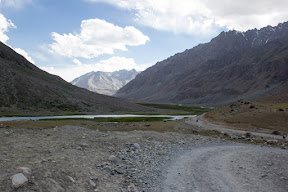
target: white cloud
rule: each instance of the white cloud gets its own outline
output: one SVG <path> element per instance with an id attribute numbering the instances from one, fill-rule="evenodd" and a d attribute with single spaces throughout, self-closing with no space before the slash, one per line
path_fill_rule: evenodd
<path id="1" fill-rule="evenodd" d="M 14 50 L 19 54 L 23 56 L 30 62 L 34 64 L 35 64 L 35 61 L 31 58 L 33 57 L 30 57 L 28 53 L 22 49 L 20 48 L 15 48 Z"/>
<path id="2" fill-rule="evenodd" d="M 172 31 L 176 33 L 185 33 L 189 34 L 202 33 L 209 33 L 215 29 L 215 27 L 226 27 L 229 29 L 234 29 L 243 31 L 253 28 L 260 28 L 269 25 L 276 25 L 280 22 L 284 22 L 288 20 L 288 14 L 287 10 L 288 4 L 288 0 L 252 0 L 231 1 L 227 0 L 165 0 L 85 0 L 92 2 L 99 2 L 108 3 L 121 8 L 130 10 L 135 12 L 135 20 L 144 25 L 160 30 Z"/>
<path id="3" fill-rule="evenodd" d="M 131 70 L 132 69 L 136 69 L 137 71 L 141 71 L 146 69 L 148 67 L 152 64 L 138 65 L 135 63 L 134 59 L 130 58 L 120 57 L 111 57 L 111 58 L 104 60 L 102 60 L 95 64 L 85 64 L 80 61 L 77 59 L 73 59 L 74 65 L 75 66 L 70 66 L 66 68 L 48 67 L 40 67 L 41 69 L 53 74 L 57 75 L 61 77 L 65 80 L 69 82 L 80 76 L 92 71 L 100 71 L 111 72 L 123 69 Z"/>
<path id="4" fill-rule="evenodd" d="M 7 33 L 9 30 L 9 28 L 16 28 L 16 27 L 12 22 L 11 20 L 7 20 L 1 13 L 0 15 L 0 41 L 6 44 L 6 43 L 9 39 L 9 37 L 4 33 Z M 27 52 L 20 48 L 13 48 L 12 46 L 8 45 L 9 46 L 15 51 L 23 56 L 30 62 L 34 64 L 35 63 L 33 59 L 29 56 Z M 0 0 L 0 4 L 3 2 Z"/>
<path id="5" fill-rule="evenodd" d="M 71 57 L 94 58 L 100 55 L 105 54 L 113 54 L 115 50 L 127 51 L 127 46 L 137 46 L 145 44 L 149 39 L 149 37 L 144 35 L 144 34 L 132 26 L 128 26 L 124 28 L 114 25 L 103 20 L 97 19 L 92 19 L 88 20 L 83 20 L 81 26 L 81 30 L 79 34 L 65 34 L 61 35 L 57 33 L 53 32 L 52 37 L 55 42 L 50 45 L 52 52 L 64 56 Z"/>
<path id="6" fill-rule="evenodd" d="M 4 7 L 5 8 L 9 7 L 18 9 L 23 7 L 26 4 L 32 3 L 34 1 L 32 0 L 0 0 L 0 7 Z"/>
<path id="7" fill-rule="evenodd" d="M 4 33 L 7 33 L 8 32 L 10 28 L 16 28 L 16 27 L 12 22 L 11 20 L 7 20 L 4 16 L 5 15 L 0 14 L 0 41 L 4 43 L 6 43 L 9 39 L 9 37 Z"/>

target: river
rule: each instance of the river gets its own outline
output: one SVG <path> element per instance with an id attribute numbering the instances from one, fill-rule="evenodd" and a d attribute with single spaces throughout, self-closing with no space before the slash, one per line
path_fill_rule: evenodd
<path id="1" fill-rule="evenodd" d="M 32 120 L 36 120 L 55 119 L 64 119 L 68 118 L 75 119 L 83 119 L 83 118 L 87 119 L 102 118 L 106 118 L 110 117 L 114 118 L 131 117 L 164 117 L 171 118 L 168 120 L 179 120 L 188 117 L 194 117 L 197 115 L 140 115 L 127 114 L 123 115 L 77 115 L 59 116 L 47 116 L 29 117 L 16 117 L 18 116 L 12 117 L 0 117 L 0 122 L 11 121 L 15 121 Z"/>

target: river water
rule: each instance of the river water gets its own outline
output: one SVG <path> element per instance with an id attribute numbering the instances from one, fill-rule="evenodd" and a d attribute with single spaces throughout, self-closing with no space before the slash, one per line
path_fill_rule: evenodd
<path id="1" fill-rule="evenodd" d="M 127 114 L 123 115 L 78 115 L 60 116 L 47 116 L 29 117 L 0 117 L 0 122 L 10 121 L 14 121 L 33 120 L 37 120 L 54 119 L 73 118 L 77 118 L 81 119 L 82 118 L 89 119 L 93 119 L 98 117 L 101 118 L 106 118 L 110 117 L 114 118 L 129 117 L 167 117 L 167 119 L 170 118 L 172 118 L 168 120 L 177 120 L 182 119 L 188 117 L 195 117 L 196 115 L 156 115 L 140 115 Z"/>

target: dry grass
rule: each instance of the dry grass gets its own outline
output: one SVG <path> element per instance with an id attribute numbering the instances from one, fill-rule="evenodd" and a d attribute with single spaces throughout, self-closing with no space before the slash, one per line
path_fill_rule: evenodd
<path id="1" fill-rule="evenodd" d="M 251 130 L 257 128 L 267 129 L 271 131 L 272 130 L 276 130 L 280 131 L 284 133 L 288 133 L 288 102 L 286 103 L 286 97 L 282 97 L 281 102 L 275 100 L 271 100 L 268 96 L 267 98 L 260 100 L 250 102 L 244 101 L 239 101 L 232 104 L 220 107 L 206 114 L 205 117 L 213 121 L 220 122 L 240 128 Z"/>
<path id="2" fill-rule="evenodd" d="M 194 134 L 206 136 L 213 136 L 221 134 L 217 131 L 211 130 L 204 130 L 198 129 L 192 126 L 187 126 L 184 119 L 183 120 L 169 121 L 165 122 L 161 121 L 153 122 L 122 122 L 116 123 L 100 122 L 85 120 L 70 120 L 60 121 L 56 120 L 34 121 L 23 121 L 3 122 L 1 126 L 8 126 L 14 128 L 37 129 L 46 129 L 65 126 L 65 125 L 86 127 L 85 128 L 97 130 L 105 132 L 110 131 L 121 131 L 121 132 L 138 130 L 141 131 L 153 131 L 162 133 L 165 132 L 176 132 L 186 134 Z M 195 128 L 197 130 L 195 133 Z"/>
<path id="3" fill-rule="evenodd" d="M 45 129 L 48 128 L 61 127 L 67 125 L 75 126 L 79 126 L 92 129 L 97 129 L 101 131 L 125 131 L 142 130 L 162 132 L 169 131 L 176 131 L 173 129 L 177 126 L 178 122 L 177 121 L 157 122 L 122 122 L 118 123 L 100 122 L 84 120 L 67 120 L 63 121 L 53 120 L 48 120 L 44 121 L 22 121 L 4 122 L 3 121 L 2 126 L 7 126 L 15 128 L 41 128 Z"/>

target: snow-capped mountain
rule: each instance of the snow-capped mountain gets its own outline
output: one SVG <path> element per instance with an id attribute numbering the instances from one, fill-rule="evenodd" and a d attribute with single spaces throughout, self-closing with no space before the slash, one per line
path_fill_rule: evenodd
<path id="1" fill-rule="evenodd" d="M 71 84 L 83 88 L 85 88 L 91 91 L 106 95 L 114 95 L 117 91 L 118 90 L 125 85 L 130 81 L 135 78 L 135 76 L 139 73 L 134 69 L 132 70 L 121 70 L 113 72 L 103 72 L 99 71 L 95 72 L 91 72 L 81 76 L 72 81 Z"/>

